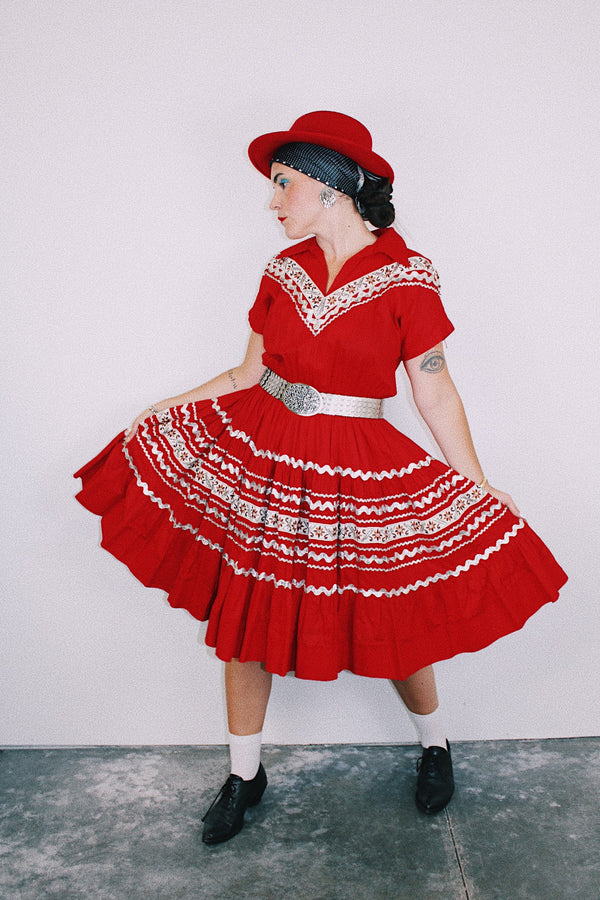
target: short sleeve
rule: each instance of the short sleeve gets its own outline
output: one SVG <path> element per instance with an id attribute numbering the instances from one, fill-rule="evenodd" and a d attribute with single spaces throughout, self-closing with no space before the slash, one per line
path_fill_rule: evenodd
<path id="1" fill-rule="evenodd" d="M 406 360 L 411 359 L 424 353 L 432 347 L 446 339 L 455 329 L 446 314 L 439 295 L 431 291 L 415 288 L 415 295 L 411 300 L 409 309 L 405 311 L 401 317 L 401 328 L 402 340 L 401 359 Z"/>
<path id="2" fill-rule="evenodd" d="M 400 312 L 401 346 L 401 360 L 408 360 L 420 355 L 447 338 L 455 328 L 446 314 L 440 296 L 438 274 L 429 261 L 422 257 L 413 257 L 409 260 L 412 265 L 410 272 L 411 286 L 407 288 L 407 295 Z"/>
<path id="3" fill-rule="evenodd" d="M 263 333 L 265 323 L 272 299 L 272 295 L 269 289 L 269 279 L 265 276 L 263 276 L 256 299 L 248 314 L 248 318 L 252 331 L 259 334 Z"/>

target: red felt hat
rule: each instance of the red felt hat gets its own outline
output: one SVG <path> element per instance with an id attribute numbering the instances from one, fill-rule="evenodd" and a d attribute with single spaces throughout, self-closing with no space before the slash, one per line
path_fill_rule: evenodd
<path id="1" fill-rule="evenodd" d="M 393 183 L 394 173 L 390 165 L 381 157 L 372 151 L 372 138 L 370 132 L 357 120 L 341 113 L 329 111 L 314 111 L 306 114 L 297 119 L 288 131 L 271 133 L 260 136 L 251 142 L 248 151 L 251 162 L 263 175 L 270 177 L 270 163 L 275 151 L 283 145 L 292 142 L 305 142 L 332 149 L 350 158 L 363 168 L 381 177 L 386 177 Z"/>

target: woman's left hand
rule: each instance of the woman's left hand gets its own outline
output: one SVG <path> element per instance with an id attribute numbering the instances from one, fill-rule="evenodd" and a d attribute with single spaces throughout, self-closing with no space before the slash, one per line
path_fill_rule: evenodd
<path id="1" fill-rule="evenodd" d="M 499 490 L 488 484 L 487 483 L 486 488 L 489 493 L 509 508 L 509 509 L 516 517 L 521 517 L 521 514 L 514 501 L 509 494 Z"/>

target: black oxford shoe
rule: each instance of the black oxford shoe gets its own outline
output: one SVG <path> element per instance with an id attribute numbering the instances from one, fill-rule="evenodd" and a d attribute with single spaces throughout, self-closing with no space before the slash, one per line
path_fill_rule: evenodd
<path id="1" fill-rule="evenodd" d="M 449 744 L 446 740 L 446 748 L 435 746 L 424 748 L 423 753 L 417 764 L 418 777 L 416 794 L 415 798 L 417 807 L 426 814 L 434 814 L 444 809 L 453 795 L 455 786 L 453 774 L 451 755 Z"/>
<path id="2" fill-rule="evenodd" d="M 244 823 L 244 816 L 246 809 L 259 803 L 267 785 L 267 778 L 264 768 L 261 762 L 257 774 L 252 780 L 246 781 L 236 775 L 230 775 L 206 813 L 203 818 L 204 825 L 202 837 L 203 842 L 207 844 L 217 844 L 228 840 L 238 834 Z"/>

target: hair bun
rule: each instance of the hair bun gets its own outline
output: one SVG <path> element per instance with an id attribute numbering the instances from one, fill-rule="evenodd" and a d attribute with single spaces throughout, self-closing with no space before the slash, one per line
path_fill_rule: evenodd
<path id="1" fill-rule="evenodd" d="M 356 198 L 356 204 L 359 212 L 363 218 L 378 228 L 386 227 L 392 224 L 395 218 L 395 210 L 391 201 L 392 191 L 392 186 L 389 179 L 375 176 L 365 171 L 365 181 Z"/>

